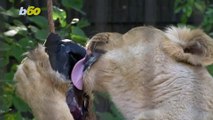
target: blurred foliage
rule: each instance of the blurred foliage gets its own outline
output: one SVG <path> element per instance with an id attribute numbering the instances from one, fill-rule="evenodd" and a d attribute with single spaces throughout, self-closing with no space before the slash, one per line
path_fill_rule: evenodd
<path id="1" fill-rule="evenodd" d="M 117 110 L 113 102 L 109 100 L 110 96 L 108 94 L 104 93 L 96 92 L 95 94 L 94 105 L 97 106 L 95 110 L 96 111 L 97 119 L 98 120 L 124 120 L 124 118 L 121 113 Z"/>
<path id="2" fill-rule="evenodd" d="M 5 32 L 0 32 L 0 97 L 0 120 L 30 120 L 34 118 L 30 109 L 15 93 L 15 89 L 14 84 L 13 77 L 18 65 L 24 57 L 22 54 L 35 47 L 39 43 L 43 43 L 48 35 L 48 23 L 47 18 L 41 15 L 37 16 L 18 16 L 19 8 L 15 7 L 14 0 L 2 0 L 6 2 L 10 2 L 10 6 L 6 9 L 1 6 L 0 9 L 1 20 L 0 25 L 1 26 L 0 30 Z M 53 18 L 56 23 L 56 31 L 63 38 L 71 39 L 76 42 L 84 45 L 87 40 L 87 37 L 82 29 L 90 25 L 86 18 L 81 18 L 80 20 L 77 18 L 70 20 L 67 19 L 67 11 L 72 9 L 78 12 L 83 15 L 87 14 L 82 10 L 83 4 L 83 0 L 61 0 L 61 4 L 63 8 L 54 6 Z M 203 19 L 199 26 L 194 26 L 203 28 L 206 32 L 213 36 L 213 3 L 209 0 L 175 0 L 175 13 L 181 15 L 180 24 L 186 24 L 194 12 L 198 12 L 202 15 Z M 105 120 L 120 120 L 124 119 L 120 113 L 118 112 L 113 103 L 108 100 L 108 95 L 98 93 L 96 96 L 95 103 L 96 106 L 101 106 L 96 108 L 97 114 L 98 119 Z M 213 66 L 209 66 L 208 69 L 211 74 L 213 74 Z M 100 109 L 105 107 L 108 109 Z M 43 11 L 47 8 L 42 8 Z M 102 104 L 104 100 L 106 103 Z"/>
<path id="3" fill-rule="evenodd" d="M 13 77 L 18 65 L 24 57 L 23 53 L 28 51 L 32 49 L 39 43 L 43 44 L 49 33 L 48 28 L 48 22 L 47 18 L 42 15 L 34 16 L 18 16 L 19 8 L 14 5 L 18 1 L 10 0 L 8 1 L 4 0 L 5 3 L 9 2 L 10 5 L 8 9 L 6 9 L 1 6 L 0 9 L 1 20 L 0 24 L 1 28 L 0 30 L 5 32 L 0 32 L 0 75 L 1 73 L 0 80 L 0 120 L 30 120 L 34 119 L 32 112 L 28 105 L 24 102 L 16 95 Z M 83 15 L 87 14 L 82 10 L 83 4 L 83 0 L 62 0 L 60 4 L 61 4 L 63 8 L 60 8 L 54 5 L 53 12 L 53 18 L 56 24 L 55 27 L 57 33 L 63 38 L 71 39 L 76 42 L 84 46 L 88 38 L 82 29 L 90 25 L 87 19 L 82 17 L 81 19 L 77 18 L 70 20 L 67 19 L 67 11 L 73 9 Z M 98 112 L 97 117 L 102 119 L 103 118 L 109 120 L 119 120 L 121 114 L 116 114 L 120 112 L 118 112 L 113 104 L 110 101 L 111 110 L 102 113 Z M 99 96 L 106 98 L 103 100 L 109 101 L 107 97 L 104 94 Z M 45 6 L 42 10 L 46 10 Z"/>
<path id="4" fill-rule="evenodd" d="M 187 24 L 188 20 L 193 16 L 194 13 L 199 14 L 199 17 L 203 18 L 202 19 L 201 24 L 200 22 L 199 26 L 195 26 L 193 27 L 198 27 L 202 28 L 206 32 L 213 37 L 213 5 L 213 1 L 211 0 L 175 0 L 175 10 L 174 12 L 181 15 L 180 19 L 180 23 L 183 24 Z"/>
<path id="5" fill-rule="evenodd" d="M 175 0 L 175 13 L 181 15 L 180 21 L 180 25 L 184 24 L 188 24 L 187 23 L 191 16 L 192 18 L 193 13 L 199 13 L 200 17 L 202 17 L 202 19 L 201 23 L 197 26 L 189 26 L 192 27 L 197 27 L 201 28 L 206 32 L 212 37 L 213 37 L 213 1 L 211 0 Z M 213 75 L 213 65 L 211 65 L 207 67 L 207 68 L 211 75 Z"/>

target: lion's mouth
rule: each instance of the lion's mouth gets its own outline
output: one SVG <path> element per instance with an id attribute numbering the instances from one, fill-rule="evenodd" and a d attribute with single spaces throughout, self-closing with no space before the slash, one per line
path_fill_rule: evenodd
<path id="1" fill-rule="evenodd" d="M 75 120 L 84 120 L 87 115 L 88 112 L 89 96 L 84 92 L 83 87 L 83 77 L 84 71 L 90 69 L 93 64 L 99 59 L 104 52 L 99 50 L 96 50 L 91 53 L 87 54 L 86 55 L 86 56 L 77 62 L 73 68 L 71 75 L 71 78 L 73 85 L 72 89 L 69 90 L 67 94 L 67 103 L 73 116 Z"/>
<path id="2" fill-rule="evenodd" d="M 93 53 L 88 54 L 83 58 L 77 62 L 73 68 L 71 75 L 71 78 L 74 86 L 80 90 L 84 89 L 83 88 L 83 77 L 84 71 L 90 69 L 93 64 L 101 57 L 101 55 L 105 53 L 104 51 L 100 50 L 96 50 L 92 52 Z"/>

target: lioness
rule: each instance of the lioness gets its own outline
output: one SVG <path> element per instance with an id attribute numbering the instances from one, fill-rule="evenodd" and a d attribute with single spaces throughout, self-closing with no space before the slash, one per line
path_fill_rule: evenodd
<path id="1" fill-rule="evenodd" d="M 101 90 L 107 92 L 111 96 L 112 100 L 123 114 L 128 120 L 207 120 L 213 120 L 213 79 L 206 69 L 205 66 L 213 63 L 213 40 L 199 29 L 191 30 L 185 27 L 175 28 L 177 27 L 170 27 L 164 32 L 154 28 L 148 27 L 137 27 L 129 31 L 117 39 L 105 39 L 108 34 L 100 34 L 91 39 L 88 49 L 92 51 L 96 49 L 102 49 L 106 51 L 94 65 L 90 69 L 85 72 L 84 78 L 85 90 L 93 91 L 94 90 L 100 91 Z M 97 39 L 98 37 L 99 43 L 107 42 L 98 46 Z M 94 43 L 97 47 L 92 47 Z"/>
<path id="2" fill-rule="evenodd" d="M 174 27 L 168 28 L 165 32 L 151 27 L 136 27 L 124 34 L 123 35 L 115 33 L 102 33 L 94 36 L 87 45 L 88 53 L 93 53 L 97 51 L 103 51 L 99 59 L 91 66 L 83 72 L 83 89 L 92 97 L 92 91 L 104 91 L 108 93 L 117 107 L 125 117 L 127 120 L 213 120 L 213 79 L 206 69 L 205 66 L 213 63 L 213 40 L 199 29 L 191 30 L 185 27 L 178 28 Z M 45 84 L 55 80 L 53 72 L 43 74 L 39 71 L 44 71 L 42 65 L 46 68 L 50 69 L 49 64 L 43 64 L 43 62 L 48 62 L 48 58 L 41 46 L 35 50 L 45 55 L 41 60 L 36 59 L 22 64 L 19 68 L 15 77 L 17 81 L 17 89 L 24 99 L 31 102 L 31 107 L 36 106 L 40 108 L 33 111 L 40 114 L 34 114 L 37 115 L 42 114 L 44 119 L 49 119 L 48 114 L 43 113 L 46 106 L 50 105 L 49 100 L 33 103 L 33 97 L 41 97 L 42 93 L 43 89 L 39 90 L 40 92 L 36 93 L 40 88 L 35 86 L 46 86 L 47 88 L 51 88 L 56 92 L 51 95 L 52 101 L 57 100 L 56 104 L 49 110 L 59 119 L 71 119 L 72 117 L 68 115 L 69 111 L 65 104 L 63 94 L 59 94 L 51 84 Z M 52 80 L 44 76 L 53 76 Z M 64 84 L 56 84 L 60 87 Z M 20 90 L 24 87 L 26 91 Z M 56 120 L 57 118 L 52 117 L 51 119 Z M 63 98 L 60 102 L 57 99 Z M 29 76 L 28 73 L 34 73 Z M 52 93 L 50 89 L 48 92 Z"/>

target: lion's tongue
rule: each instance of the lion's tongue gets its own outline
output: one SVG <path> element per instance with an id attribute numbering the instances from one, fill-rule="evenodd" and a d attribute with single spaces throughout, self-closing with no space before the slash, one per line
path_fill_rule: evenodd
<path id="1" fill-rule="evenodd" d="M 79 89 L 80 90 L 82 90 L 83 86 L 83 76 L 84 64 L 85 58 L 82 59 L 76 63 L 72 71 L 71 76 L 72 81 L 75 87 Z"/>

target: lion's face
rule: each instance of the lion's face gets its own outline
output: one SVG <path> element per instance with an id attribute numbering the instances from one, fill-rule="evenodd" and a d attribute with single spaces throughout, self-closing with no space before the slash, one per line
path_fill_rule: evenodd
<path id="1" fill-rule="evenodd" d="M 166 69 L 161 67 L 163 65 L 170 64 L 189 67 L 190 68 L 211 64 L 213 62 L 212 58 L 213 40 L 200 30 L 191 30 L 188 28 L 178 28 L 172 27 L 168 29 L 164 32 L 160 30 L 154 28 L 148 27 L 138 27 L 133 29 L 122 35 L 117 33 L 100 33 L 94 36 L 87 45 L 87 49 L 92 52 L 96 49 L 105 51 L 101 58 L 96 62 L 88 72 L 91 79 L 88 84 L 92 81 L 97 83 L 90 85 L 99 85 L 94 88 L 99 87 L 103 88 L 102 83 L 108 83 L 108 80 L 116 79 L 120 79 L 125 78 L 132 82 L 127 84 L 133 84 L 132 80 L 128 79 L 135 79 L 139 77 L 143 78 L 152 79 L 155 73 L 161 71 L 160 69 Z"/>
<path id="2" fill-rule="evenodd" d="M 211 86 L 209 82 L 200 83 L 200 80 L 206 79 L 208 82 L 211 78 L 204 66 L 213 63 L 213 40 L 200 30 L 191 30 L 188 28 L 178 28 L 172 27 L 164 32 L 160 30 L 150 27 L 137 27 L 122 35 L 115 33 L 102 33 L 95 36 L 91 39 L 87 46 L 87 49 L 92 52 L 97 49 L 106 51 L 91 68 L 86 71 L 84 76 L 85 90 L 89 91 L 96 90 L 100 90 L 107 91 L 111 96 L 113 100 L 121 111 L 129 119 L 133 119 L 133 116 L 140 113 L 141 109 L 150 109 L 164 104 L 165 101 L 172 103 L 175 95 L 174 99 L 184 99 L 181 104 L 187 106 L 189 99 L 195 99 L 187 96 L 181 98 L 181 92 L 187 92 L 196 96 L 197 93 L 193 93 L 193 82 L 205 86 L 205 89 L 211 89 Z M 205 97 L 203 101 L 208 101 Z M 171 111 L 174 109 L 167 109 Z M 201 106 L 197 107 L 201 109 Z"/>

